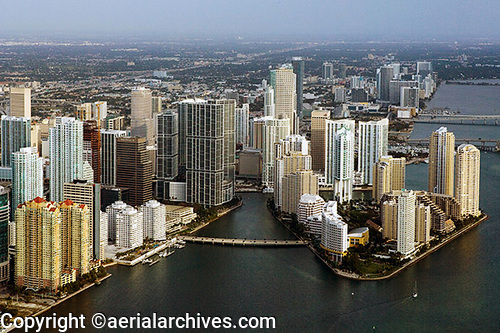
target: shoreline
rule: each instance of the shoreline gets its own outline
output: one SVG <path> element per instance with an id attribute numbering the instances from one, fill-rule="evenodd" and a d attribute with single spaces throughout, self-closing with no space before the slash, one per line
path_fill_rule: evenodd
<path id="1" fill-rule="evenodd" d="M 339 269 L 332 266 L 330 262 L 326 261 L 316 249 L 308 242 L 306 246 L 312 253 L 332 270 L 336 275 L 353 280 L 362 281 L 375 281 L 388 279 L 400 273 L 446 245 L 490 218 L 486 213 L 483 217 L 476 222 L 465 227 L 452 235 L 447 236 L 445 240 L 437 245 L 431 248 L 424 253 L 412 259 L 394 271 L 387 275 L 372 278 L 359 276 L 357 273 L 350 273 Z M 298 239 L 304 240 L 294 232 L 280 219 L 273 214 L 273 217 L 277 220 Z"/>
<path id="2" fill-rule="evenodd" d="M 208 221 L 192 230 L 187 233 L 190 234 L 191 234 L 207 226 L 211 223 L 218 220 L 219 218 L 236 209 L 241 207 L 243 204 L 243 200 L 241 200 L 238 204 L 227 209 L 222 212 L 218 213 L 216 217 Z"/>

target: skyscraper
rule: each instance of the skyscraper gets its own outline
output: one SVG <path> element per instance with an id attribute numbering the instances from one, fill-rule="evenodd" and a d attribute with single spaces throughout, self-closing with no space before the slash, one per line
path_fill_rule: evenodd
<path id="1" fill-rule="evenodd" d="M 332 79 L 333 77 L 333 64 L 328 62 L 324 62 L 322 65 L 322 76 L 323 80 L 327 81 Z"/>
<path id="2" fill-rule="evenodd" d="M 297 105 L 296 77 L 291 66 L 289 65 L 284 65 L 281 67 L 271 72 L 271 83 L 273 86 L 275 93 L 275 106 L 276 118 L 281 119 L 285 118 L 290 120 L 290 126 L 291 134 L 298 134 Z"/>
<path id="3" fill-rule="evenodd" d="M 416 81 L 391 80 L 389 83 L 389 102 L 394 105 L 398 105 L 401 101 L 401 97 L 403 89 L 404 88 L 417 88 L 418 90 L 418 82 Z"/>
<path id="4" fill-rule="evenodd" d="M 11 159 L 12 153 L 17 152 L 22 148 L 31 146 L 31 120 L 28 118 L 8 116 L 3 115 L 1 119 L 1 149 L 2 153 L 1 164 L 2 167 L 11 167 Z"/>
<path id="5" fill-rule="evenodd" d="M 303 85 L 304 75 L 305 63 L 302 57 L 293 57 L 292 59 L 293 71 L 296 76 L 296 96 L 297 100 L 296 105 L 297 114 L 299 118 L 302 118 L 303 106 Z M 298 129 L 298 123 L 297 126 Z M 298 134 L 298 132 L 295 133 Z"/>
<path id="6" fill-rule="evenodd" d="M 314 174 L 311 170 L 299 170 L 282 177 L 282 205 L 281 210 L 286 213 L 292 214 L 296 214 L 298 205 L 303 194 L 319 195 L 319 178 L 318 174 Z"/>
<path id="7" fill-rule="evenodd" d="M 274 184 L 275 148 L 275 144 L 290 135 L 290 121 L 288 118 L 280 119 L 274 119 L 270 117 L 265 117 L 264 133 L 263 140 L 263 167 L 262 184 L 268 188 L 273 188 Z"/>
<path id="8" fill-rule="evenodd" d="M 381 156 L 378 162 L 374 165 L 372 198 L 375 200 L 380 201 L 383 195 L 394 190 L 400 190 L 405 188 L 405 171 L 406 161 L 405 157 L 395 158 L 389 155 L 390 156 Z"/>
<path id="9" fill-rule="evenodd" d="M 146 138 L 148 146 L 154 144 L 154 124 L 152 116 L 152 95 L 150 90 L 145 88 L 137 88 L 131 91 L 131 136 L 137 136 Z"/>
<path id="10" fill-rule="evenodd" d="M 348 239 L 348 226 L 337 213 L 337 202 L 333 201 L 329 201 L 325 205 L 322 212 L 322 224 L 321 241 L 320 246 L 327 251 L 329 256 L 336 262 L 342 262 L 343 256 L 347 254 L 347 250 L 349 246 Z"/>
<path id="11" fill-rule="evenodd" d="M 390 94 L 389 89 L 390 82 L 393 78 L 393 70 L 394 70 L 392 66 L 381 66 L 377 71 L 377 96 L 379 100 L 387 102 L 390 100 Z"/>
<path id="12" fill-rule="evenodd" d="M 106 207 L 106 212 L 108 220 L 108 238 L 112 243 L 116 242 L 117 232 L 117 216 L 118 212 L 119 212 L 130 206 L 128 206 L 125 202 L 121 201 L 117 201 Z"/>
<path id="13" fill-rule="evenodd" d="M 428 74 L 432 74 L 433 69 L 432 68 L 432 64 L 431 62 L 423 61 L 421 62 L 417 62 L 417 75 L 419 75 L 423 78 L 427 76 Z"/>
<path id="14" fill-rule="evenodd" d="M 101 184 L 109 186 L 116 186 L 116 150 L 117 138 L 126 136 L 126 131 L 114 130 L 101 130 Z"/>
<path id="15" fill-rule="evenodd" d="M 100 230 L 101 220 L 100 216 L 101 196 L 101 185 L 97 183 L 75 180 L 73 182 L 64 184 L 64 200 L 70 200 L 78 204 L 83 204 L 87 206 L 89 213 L 88 239 L 89 245 L 89 259 L 95 258 L 97 259 L 101 258 L 104 254 L 100 253 Z"/>
<path id="16" fill-rule="evenodd" d="M 442 127 L 431 134 L 429 142 L 429 171 L 428 186 L 429 192 L 437 193 L 440 194 L 453 195 L 454 179 L 454 164 L 455 142 L 455 137 L 453 133 L 448 131 L 446 127 Z"/>
<path id="17" fill-rule="evenodd" d="M 479 209 L 480 183 L 480 151 L 474 146 L 470 144 L 461 144 L 456 151 L 455 176 L 455 197 L 460 203 L 462 216 L 469 216 L 467 215 L 477 216 L 481 213 Z"/>
<path id="18" fill-rule="evenodd" d="M 36 147 L 30 147 L 28 148 L 21 148 L 20 151 L 12 154 L 12 195 L 11 200 L 13 209 L 11 213 L 13 215 L 18 205 L 36 198 L 37 197 L 43 197 L 43 158 L 39 157 L 37 151 Z"/>
<path id="19" fill-rule="evenodd" d="M 83 134 L 84 146 L 89 146 L 91 156 L 90 160 L 91 161 L 87 160 L 91 166 L 93 171 L 93 182 L 101 183 L 101 140 L 97 122 L 96 120 L 90 120 L 83 123 Z"/>
<path id="20" fill-rule="evenodd" d="M 57 203 L 53 202 L 48 202 L 38 196 L 33 200 L 22 204 L 15 210 L 16 240 L 15 271 L 14 280 L 16 285 L 34 289 L 46 288 L 52 291 L 56 291 L 60 286 L 62 269 L 61 214 Z"/>
<path id="21" fill-rule="evenodd" d="M 143 245 L 143 213 L 138 211 L 131 206 L 127 206 L 127 207 L 120 211 L 116 212 L 116 246 L 120 248 L 134 248 Z"/>
<path id="22" fill-rule="evenodd" d="M 81 122 L 71 117 L 57 117 L 55 127 L 49 129 L 50 165 L 50 196 L 52 201 L 60 202 L 63 198 L 63 187 L 64 183 L 72 182 L 75 179 L 83 179 L 84 174 L 83 155 L 83 126 Z"/>
<path id="23" fill-rule="evenodd" d="M 359 123 L 359 141 L 358 154 L 358 171 L 362 172 L 364 184 L 373 184 L 373 165 L 378 161 L 381 156 L 387 155 L 388 137 L 388 132 L 389 122 L 387 118 L 385 118 L 378 121 L 369 121 L 365 122 L 361 121 Z"/>
<path id="24" fill-rule="evenodd" d="M 318 111 L 312 111 L 311 116 L 311 149 L 312 165 L 312 169 L 316 171 L 324 171 L 325 165 L 325 156 L 326 134 L 326 120 L 330 118 L 330 111 L 324 111 L 320 110 Z"/>
<path id="25" fill-rule="evenodd" d="M 5 286 L 8 281 L 10 276 L 9 269 L 9 239 L 8 234 L 10 216 L 9 197 L 9 190 L 0 185 L 0 285 Z"/>
<path id="26" fill-rule="evenodd" d="M 406 256 L 413 252 L 415 247 L 415 214 L 416 196 L 414 192 L 403 189 L 398 199 L 398 208 L 397 231 L 397 251 Z"/>
<path id="27" fill-rule="evenodd" d="M 249 103 L 243 103 L 241 108 L 237 107 L 236 110 L 236 144 L 240 144 L 244 148 L 249 146 Z"/>
<path id="28" fill-rule="evenodd" d="M 168 198 L 168 182 L 174 179 L 178 175 L 179 163 L 179 127 L 178 114 L 171 110 L 167 110 L 157 116 L 157 175 L 158 181 L 156 189 L 157 196 L 161 198 Z"/>
<path id="29" fill-rule="evenodd" d="M 185 151 L 187 192 L 187 201 L 191 203 L 197 203 L 207 206 L 216 206 L 232 200 L 234 196 L 235 162 L 235 100 L 227 100 L 196 101 L 192 100 L 182 102 L 187 106 L 183 111 L 187 112 L 181 119 L 185 119 Z"/>
<path id="30" fill-rule="evenodd" d="M 401 87 L 400 97 L 400 101 L 399 102 L 401 107 L 412 107 L 419 108 L 419 101 L 420 103 L 419 94 L 419 88 L 417 87 Z"/>
<path id="31" fill-rule="evenodd" d="M 143 215 L 143 238 L 148 238 L 157 241 L 161 241 L 166 239 L 166 206 L 162 204 L 155 200 L 150 200 L 141 206 L 140 211 Z"/>
<path id="32" fill-rule="evenodd" d="M 342 202 L 352 200 L 352 191 L 354 172 L 354 147 L 355 139 L 354 134 L 350 128 L 343 125 L 338 129 L 335 128 L 337 124 L 333 121 L 327 120 L 327 127 L 326 159 L 325 168 L 325 173 L 326 183 L 334 186 L 334 195 L 337 201 Z"/>
<path id="33" fill-rule="evenodd" d="M 156 114 L 160 114 L 162 111 L 162 97 L 152 97 L 152 117 L 153 119 Z"/>
<path id="34" fill-rule="evenodd" d="M 128 204 L 135 206 L 141 205 L 145 202 L 152 199 L 152 163 L 149 157 L 149 153 L 146 149 L 146 138 L 140 137 L 118 137 L 116 147 L 116 186 L 130 189 L 128 201 Z"/>
<path id="35" fill-rule="evenodd" d="M 274 88 L 271 86 L 266 86 L 266 89 L 264 95 L 264 116 L 267 117 L 275 117 L 276 113 L 275 106 L 275 101 Z"/>
<path id="36" fill-rule="evenodd" d="M 31 118 L 31 88 L 10 88 L 10 116 L 17 117 Z"/>

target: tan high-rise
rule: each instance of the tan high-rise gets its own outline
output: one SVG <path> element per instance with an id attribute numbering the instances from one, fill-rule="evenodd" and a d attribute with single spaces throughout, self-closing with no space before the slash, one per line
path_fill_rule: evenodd
<path id="1" fill-rule="evenodd" d="M 382 156 L 374 166 L 373 175 L 373 187 L 372 194 L 373 198 L 379 202 L 383 195 L 394 190 L 400 190 L 405 188 L 405 174 L 406 160 L 404 157 L 400 158 L 394 158 L 389 155 L 385 156 Z"/>
<path id="2" fill-rule="evenodd" d="M 325 159 L 326 133 L 325 135 L 326 127 L 326 120 L 330 118 L 330 111 L 312 111 L 311 116 L 311 149 L 312 165 L 312 169 L 316 171 L 324 171 L 325 167 Z"/>
<path id="3" fill-rule="evenodd" d="M 89 233 L 90 218 L 88 206 L 74 202 L 70 200 L 66 200 L 58 205 L 61 213 L 61 243 L 62 253 L 61 258 L 62 268 L 66 270 L 76 269 L 78 275 L 89 273 L 89 248 L 90 244 Z"/>
<path id="4" fill-rule="evenodd" d="M 285 118 L 290 119 L 290 132 L 293 134 L 298 134 L 297 104 L 296 81 L 296 76 L 293 72 L 293 68 L 284 65 L 280 68 L 275 70 L 275 83 L 274 87 L 275 93 L 275 110 L 276 118 L 281 119 Z"/>
<path id="5" fill-rule="evenodd" d="M 299 171 L 284 176 L 282 180 L 282 200 L 283 204 L 282 211 L 288 213 L 297 213 L 297 208 L 302 195 L 306 194 L 319 195 L 319 177 L 310 170 L 306 171 Z"/>
<path id="6" fill-rule="evenodd" d="M 31 118 L 31 88 L 10 88 L 10 116 L 20 117 Z"/>
<path id="7" fill-rule="evenodd" d="M 455 197 L 460 204 L 461 208 L 461 215 L 464 216 L 471 215 L 476 216 L 480 215 L 479 205 L 480 163 L 480 152 L 474 145 L 468 144 L 463 144 L 458 147 L 456 154 L 455 185 Z"/>
<path id="8" fill-rule="evenodd" d="M 448 132 L 446 127 L 442 127 L 432 133 L 429 144 L 429 167 L 428 190 L 433 193 L 449 195 L 453 195 L 454 173 L 455 136 L 452 132 Z"/>

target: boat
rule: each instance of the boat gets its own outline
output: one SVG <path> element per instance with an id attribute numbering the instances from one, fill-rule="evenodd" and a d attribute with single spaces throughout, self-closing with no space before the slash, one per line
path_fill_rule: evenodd
<path id="1" fill-rule="evenodd" d="M 154 261 L 149 264 L 150 267 L 154 265 L 159 262 L 159 259 L 158 259 Z"/>
<path id="2" fill-rule="evenodd" d="M 412 296 L 413 298 L 417 298 L 418 294 L 417 289 L 417 281 L 415 281 L 415 284 Z"/>
<path id="3" fill-rule="evenodd" d="M 162 253 L 161 257 L 162 256 L 163 257 L 167 257 L 175 253 L 175 249 L 174 251 L 171 251 Z"/>
<path id="4" fill-rule="evenodd" d="M 142 262 L 142 264 L 147 264 L 152 262 L 152 260 L 150 259 L 144 259 Z"/>

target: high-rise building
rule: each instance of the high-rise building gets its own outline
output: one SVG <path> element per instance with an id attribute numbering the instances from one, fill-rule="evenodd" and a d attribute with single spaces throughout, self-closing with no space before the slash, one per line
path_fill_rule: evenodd
<path id="1" fill-rule="evenodd" d="M 253 148 L 262 150 L 263 148 L 264 134 L 264 128 L 266 120 L 267 119 L 274 119 L 274 117 L 272 116 L 267 116 L 265 117 L 252 118 L 251 120 L 252 128 L 252 146 Z"/>
<path id="2" fill-rule="evenodd" d="M 480 152 L 474 145 L 468 144 L 461 144 L 456 151 L 455 176 L 455 197 L 460 204 L 462 216 L 469 216 L 467 215 L 477 216 L 481 213 L 479 209 L 480 185 Z"/>
<path id="3" fill-rule="evenodd" d="M 83 179 L 84 166 L 83 159 L 83 123 L 71 117 L 57 117 L 55 127 L 49 129 L 50 165 L 50 197 L 52 201 L 60 202 L 63 198 L 63 185 L 76 179 Z"/>
<path id="4" fill-rule="evenodd" d="M 138 206 L 152 199 L 152 163 L 149 157 L 149 153 L 146 149 L 146 138 L 140 137 L 120 137 L 116 139 L 116 186 L 130 189 L 128 203 L 134 206 Z"/>
<path id="5" fill-rule="evenodd" d="M 155 115 L 158 114 L 162 113 L 162 97 L 158 96 L 159 97 L 152 97 L 152 116 L 150 117 L 154 118 Z"/>
<path id="6" fill-rule="evenodd" d="M 324 171 L 325 166 L 326 132 L 326 120 L 330 119 L 330 111 L 318 110 L 320 111 L 312 111 L 311 116 L 311 149 L 312 165 L 312 169 L 316 171 Z"/>
<path id="7" fill-rule="evenodd" d="M 282 178 L 282 205 L 281 210 L 286 213 L 292 214 L 296 214 L 298 205 L 303 194 L 319 195 L 319 178 L 318 174 L 314 174 L 311 170 L 301 170 L 287 175 Z"/>
<path id="8" fill-rule="evenodd" d="M 100 217 L 99 238 L 100 242 L 99 247 L 99 257 L 96 258 L 100 260 L 105 260 L 106 258 L 106 252 L 105 250 L 108 244 L 108 214 L 105 212 L 100 212 Z"/>
<path id="9" fill-rule="evenodd" d="M 373 184 L 373 166 L 378 161 L 381 156 L 387 155 L 389 122 L 387 118 L 385 118 L 378 121 L 369 121 L 365 122 L 361 121 L 359 123 L 359 131 L 358 164 L 358 171 L 363 173 L 363 184 Z"/>
<path id="10" fill-rule="evenodd" d="M 90 215 L 87 205 L 76 203 L 70 200 L 66 200 L 58 205 L 61 214 L 61 264 L 63 270 L 71 270 L 75 269 L 78 275 L 89 273 L 90 245 L 91 242 L 89 237 L 90 221 Z"/>
<path id="11" fill-rule="evenodd" d="M 87 160 L 91 166 L 93 171 L 93 181 L 97 183 L 101 183 L 101 141 L 98 125 L 96 120 L 90 120 L 83 123 L 83 134 L 84 146 L 90 147 L 90 152 L 91 158 Z"/>
<path id="12" fill-rule="evenodd" d="M 191 203 L 199 203 L 206 206 L 216 206 L 232 200 L 234 196 L 235 162 L 235 100 L 186 100 L 181 103 L 179 118 L 180 125 L 179 132 L 179 151 L 180 161 L 185 161 L 187 190 L 187 201 Z"/>
<path id="13" fill-rule="evenodd" d="M 62 262 L 61 224 L 62 220 L 60 211 L 56 202 L 48 202 L 38 196 L 33 200 L 19 205 L 15 213 L 16 239 L 16 247 L 14 280 L 16 285 L 34 289 L 46 288 L 52 291 L 56 291 L 61 284 Z"/>
<path id="14" fill-rule="evenodd" d="M 127 206 L 126 208 L 116 213 L 116 246 L 119 248 L 135 248 L 143 245 L 143 213 L 138 211 L 131 206 Z"/>
<path id="15" fill-rule="evenodd" d="M 243 148 L 247 148 L 249 145 L 249 104 L 245 103 L 239 108 L 236 108 L 236 144 L 240 144 Z"/>
<path id="16" fill-rule="evenodd" d="M 325 202 L 319 195 L 305 194 L 301 196 L 298 206 L 297 211 L 298 222 L 307 225 L 307 218 L 314 215 L 321 214 L 322 210 L 324 206 Z"/>
<path id="17" fill-rule="evenodd" d="M 148 146 L 154 144 L 154 125 L 152 113 L 152 95 L 150 90 L 145 88 L 137 88 L 131 91 L 131 136 L 137 136 L 146 138 Z"/>
<path id="18" fill-rule="evenodd" d="M 389 101 L 390 103 L 395 105 L 400 104 L 403 88 L 417 88 L 418 90 L 418 82 L 416 81 L 391 80 L 389 83 Z"/>
<path id="19" fill-rule="evenodd" d="M 405 173 L 406 161 L 405 157 L 395 158 L 389 155 L 387 156 L 381 156 L 378 162 L 374 165 L 373 176 L 373 183 L 372 198 L 379 202 L 383 195 L 394 190 L 400 190 L 405 188 Z"/>
<path id="20" fill-rule="evenodd" d="M 5 286 L 8 281 L 10 276 L 9 257 L 9 223 L 10 218 L 9 195 L 9 190 L 0 185 L 0 285 Z"/>
<path id="21" fill-rule="evenodd" d="M 290 135 L 290 122 L 288 118 L 280 119 L 274 119 L 270 117 L 265 117 L 265 122 L 263 130 L 263 167 L 262 184 L 268 188 L 274 188 L 274 176 L 275 154 L 275 144 L 280 142 L 280 141 Z"/>
<path id="22" fill-rule="evenodd" d="M 20 151 L 12 154 L 12 195 L 11 200 L 13 209 L 11 213 L 12 217 L 13 217 L 15 209 L 18 205 L 31 200 L 37 197 L 43 197 L 43 158 L 39 157 L 35 147 L 31 147 L 27 148 L 21 148 Z"/>
<path id="23" fill-rule="evenodd" d="M 335 121 L 327 120 L 326 131 L 326 145 L 325 172 L 326 184 L 334 187 L 334 194 L 338 201 L 343 202 L 352 200 L 352 189 L 354 178 L 354 149 L 355 139 L 352 127 L 354 127 L 354 120 Z"/>
<path id="24" fill-rule="evenodd" d="M 76 118 L 82 121 L 92 120 L 93 118 L 92 107 L 93 107 L 92 103 L 83 103 L 83 104 L 76 106 Z"/>
<path id="25" fill-rule="evenodd" d="M 400 98 L 400 99 L 399 103 L 401 107 L 410 107 L 419 108 L 420 99 L 419 98 L 419 88 L 417 87 L 401 87 Z"/>
<path id="26" fill-rule="evenodd" d="M 275 105 L 274 88 L 271 86 L 267 86 L 264 95 L 264 116 L 267 117 L 275 117 L 276 115 Z"/>
<path id="27" fill-rule="evenodd" d="M 107 238 L 112 242 L 116 242 L 117 232 L 117 216 L 118 212 L 119 212 L 130 206 L 128 206 L 125 202 L 121 201 L 117 201 L 106 207 L 106 212 L 108 220 L 108 234 Z"/>
<path id="28" fill-rule="evenodd" d="M 417 62 L 417 75 L 419 75 L 424 78 L 425 77 L 430 74 L 432 74 L 433 68 L 432 69 L 432 64 L 431 62 L 423 61 L 421 62 Z"/>
<path id="29" fill-rule="evenodd" d="M 1 149 L 2 153 L 1 164 L 2 167 L 11 167 L 11 161 L 12 153 L 17 152 L 22 148 L 29 147 L 31 146 L 31 122 L 30 118 L 16 117 L 3 115 L 1 119 Z"/>
<path id="30" fill-rule="evenodd" d="M 431 134 L 429 142 L 429 169 L 428 188 L 429 192 L 454 196 L 453 195 L 454 179 L 454 165 L 455 143 L 455 137 L 453 133 L 448 131 L 446 127 L 442 127 Z"/>
<path id="31" fill-rule="evenodd" d="M 157 241 L 161 241 L 166 239 L 166 206 L 162 204 L 155 200 L 150 200 L 141 206 L 140 211 L 143 215 L 143 238 L 151 239 Z"/>
<path id="32" fill-rule="evenodd" d="M 168 191 L 169 181 L 171 181 L 178 175 L 179 167 L 179 127 L 178 114 L 171 110 L 167 110 L 157 116 L 157 156 L 156 160 L 157 164 L 157 174 L 158 182 L 156 188 L 156 195 L 160 198 L 168 198 Z"/>
<path id="33" fill-rule="evenodd" d="M 398 199 L 398 207 L 397 230 L 397 251 L 406 256 L 412 253 L 415 248 L 415 214 L 416 196 L 414 192 L 403 189 Z"/>
<path id="34" fill-rule="evenodd" d="M 304 77 L 305 63 L 302 57 L 293 57 L 292 59 L 293 71 L 296 76 L 296 96 L 297 100 L 296 105 L 297 115 L 302 119 L 303 105 L 303 83 Z M 295 133 L 298 134 L 298 131 Z M 297 126 L 298 128 L 298 123 Z"/>
<path id="35" fill-rule="evenodd" d="M 322 65 L 322 76 L 323 80 L 327 81 L 332 80 L 333 76 L 333 64 L 328 62 L 324 62 Z"/>
<path id="36" fill-rule="evenodd" d="M 336 86 L 338 87 L 334 87 L 334 96 L 335 94 L 334 101 L 337 103 L 342 103 L 346 102 L 346 97 L 347 92 L 345 87 L 341 86 Z"/>
<path id="37" fill-rule="evenodd" d="M 346 64 L 339 64 L 339 72 L 338 74 L 339 78 L 344 79 L 347 77 L 347 68 Z"/>
<path id="38" fill-rule="evenodd" d="M 101 130 L 101 184 L 109 186 L 116 186 L 116 152 L 117 138 L 126 136 L 126 131 L 114 130 Z"/>
<path id="39" fill-rule="evenodd" d="M 281 67 L 271 72 L 271 79 L 270 81 L 273 86 L 275 94 L 275 110 L 276 114 L 275 117 L 279 119 L 290 119 L 290 128 L 291 134 L 298 134 L 297 105 L 296 74 L 295 76 L 291 65 L 284 65 Z"/>
<path id="40" fill-rule="evenodd" d="M 336 262 L 342 262 L 343 256 L 347 254 L 347 250 L 349 246 L 348 237 L 348 226 L 337 213 L 337 202 L 333 201 L 329 201 L 324 206 L 322 214 L 322 229 L 320 246 L 327 251 L 332 260 Z"/>
<path id="41" fill-rule="evenodd" d="M 351 76 L 350 79 L 350 88 L 353 89 L 359 89 L 364 88 L 364 81 L 363 77 L 359 76 Z"/>
<path id="42" fill-rule="evenodd" d="M 16 88 L 12 87 L 14 88 L 10 88 L 10 116 L 17 117 L 31 118 L 31 88 Z"/>
<path id="43" fill-rule="evenodd" d="M 101 198 L 101 188 L 100 184 L 78 180 L 74 180 L 73 182 L 64 184 L 64 200 L 70 200 L 79 204 L 83 204 L 87 206 L 89 211 L 89 225 L 88 229 L 89 251 L 90 259 L 95 258 L 100 258 L 104 254 L 99 253 L 100 249 L 100 230 L 101 220 L 100 216 Z"/>
<path id="44" fill-rule="evenodd" d="M 394 68 L 391 66 L 381 66 L 377 71 L 377 96 L 379 100 L 386 102 L 390 101 L 390 82 L 393 78 L 394 74 Z"/>

